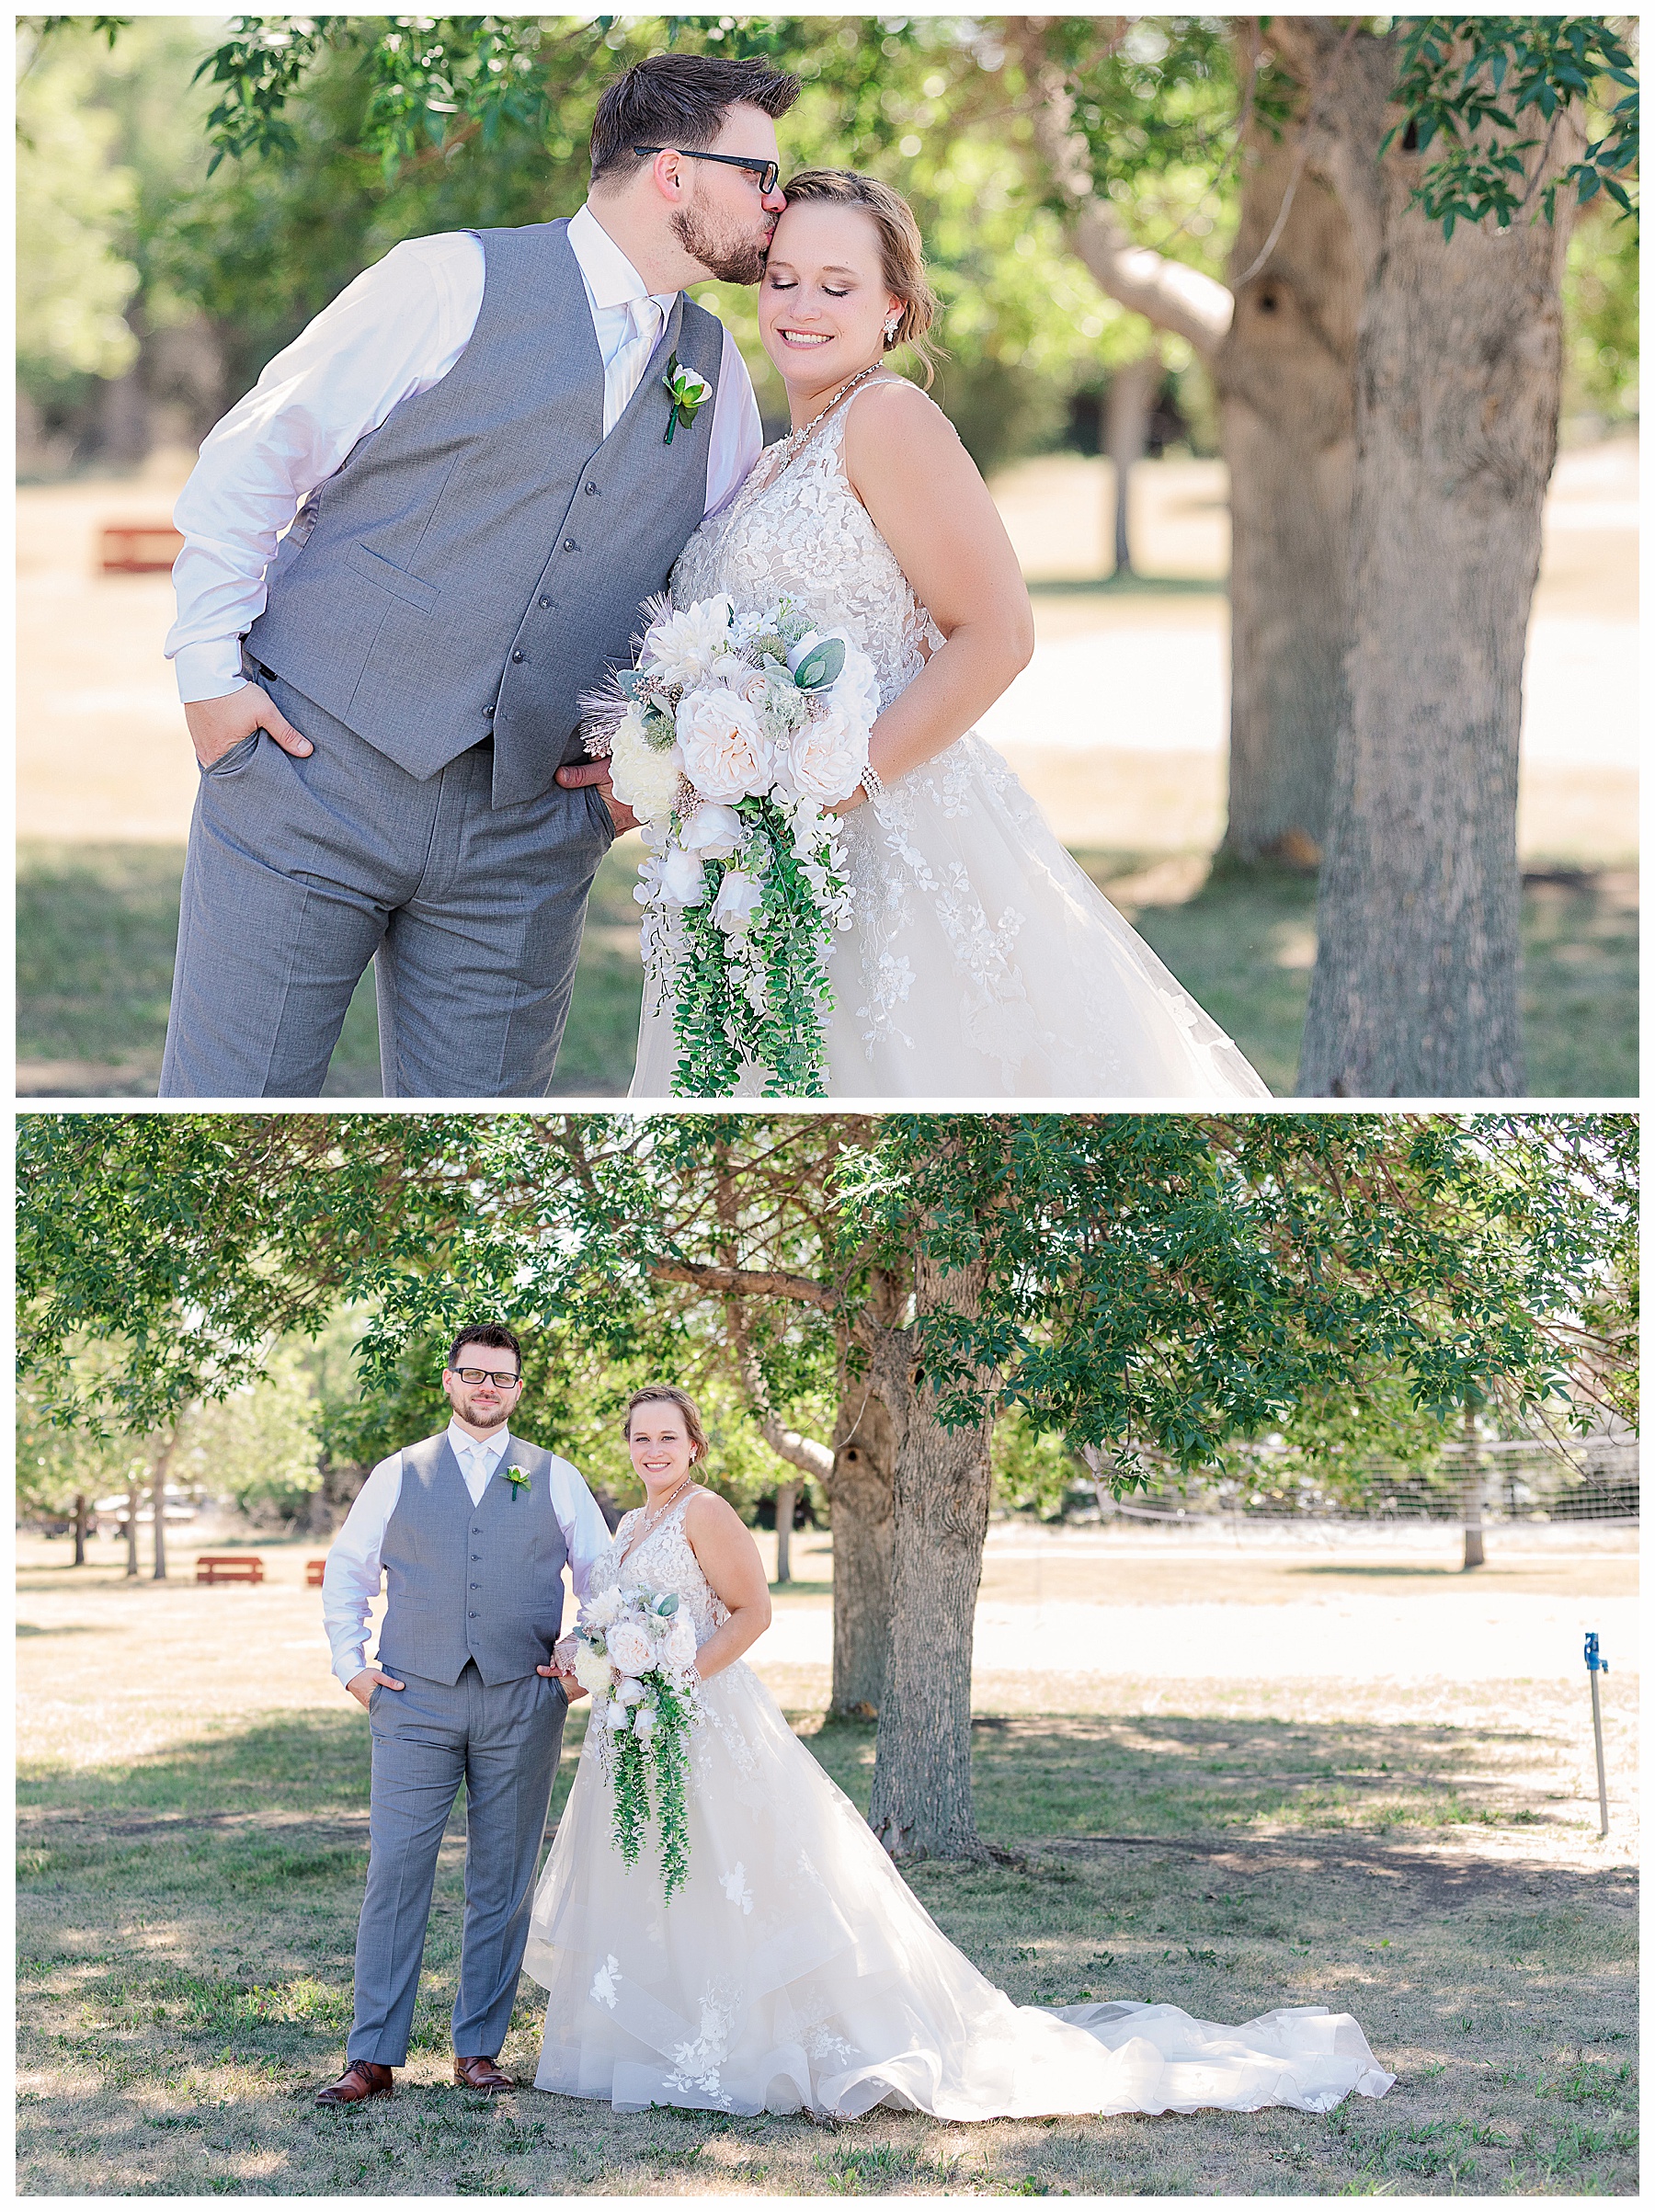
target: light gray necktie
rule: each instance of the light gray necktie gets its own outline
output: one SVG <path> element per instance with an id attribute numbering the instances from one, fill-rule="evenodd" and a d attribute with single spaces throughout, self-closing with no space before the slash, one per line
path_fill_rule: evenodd
<path id="1" fill-rule="evenodd" d="M 621 345 L 606 380 L 605 435 L 618 421 L 643 378 L 663 327 L 661 312 L 654 298 L 646 295 L 624 302 L 631 330 Z"/>

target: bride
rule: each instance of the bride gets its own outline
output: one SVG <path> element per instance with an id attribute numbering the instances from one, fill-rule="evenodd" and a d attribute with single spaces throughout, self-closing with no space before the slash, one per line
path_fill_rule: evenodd
<path id="1" fill-rule="evenodd" d="M 883 2104 L 953 2120 L 1284 2105 L 1325 2114 L 1352 2092 L 1377 2098 L 1391 2086 L 1353 2019 L 1316 2006 L 1277 2011 L 1232 2028 L 1197 2021 L 1172 2006 L 1097 2002 L 1054 2010 L 1015 2005 L 951 1944 L 902 1879 L 855 1807 L 823 1772 L 742 1657 L 770 1623 L 766 1576 L 751 1537 L 728 1505 L 693 1482 L 707 1445 L 693 1399 L 673 1385 L 652 1385 L 633 1396 L 625 1431 L 647 1503 L 626 1517 L 591 1570 L 587 1603 L 614 1587 L 676 1592 L 695 1627 L 707 1718 L 690 1739 L 689 1877 L 667 1905 L 646 1845 L 630 1874 L 611 1841 L 611 1802 L 591 1728 L 533 1907 L 524 1964 L 550 1995 L 535 2086 L 635 2111 L 658 2104 L 750 2115 L 764 2111 L 852 2119 Z"/>
<path id="2" fill-rule="evenodd" d="M 883 706 L 871 738 L 873 774 L 840 807 L 856 902 L 853 928 L 835 940 L 828 965 L 835 1002 L 827 1041 L 829 1092 L 863 1097 L 1004 1095 L 1228 1100 L 1272 1095 L 1235 1045 L 1200 1009 L 1067 854 L 1009 767 L 970 727 L 1031 658 L 1032 613 L 1014 554 L 986 486 L 943 413 L 914 384 L 880 368 L 893 346 L 923 346 L 935 312 L 912 211 L 889 186 L 850 172 L 816 170 L 791 180 L 759 294 L 761 342 L 788 387 L 794 429 L 763 454 L 740 492 L 691 539 L 670 578 L 676 606 L 727 593 L 738 610 L 793 593 L 824 626 L 842 625 L 875 663 Z M 646 990 L 632 1096 L 668 1095 L 678 1055 L 668 988 Z"/>

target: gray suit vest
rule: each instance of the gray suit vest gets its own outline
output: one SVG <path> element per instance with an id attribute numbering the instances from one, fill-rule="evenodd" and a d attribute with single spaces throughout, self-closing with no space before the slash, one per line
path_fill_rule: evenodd
<path id="1" fill-rule="evenodd" d="M 680 294 L 644 378 L 609 438 L 603 436 L 603 371 L 582 275 L 563 222 L 481 232 L 486 275 L 478 322 L 462 357 L 438 384 L 402 402 L 308 500 L 267 574 L 268 608 L 247 633 L 247 651 L 413 775 L 425 779 L 492 733 L 495 739 L 494 806 L 519 804 L 546 792 L 560 764 L 582 758 L 577 699 L 627 656 L 641 601 L 664 588 L 671 564 L 703 517 L 713 402 L 666 443 L 669 403 L 662 378 L 670 353 L 716 385 L 722 361 L 723 325 Z"/>
<path id="2" fill-rule="evenodd" d="M 566 1545 L 550 1495 L 550 1454 L 515 1437 L 474 1508 L 446 1431 L 402 1451 L 402 1488 L 381 1549 L 389 1596 L 375 1663 L 387 1674 L 409 1673 L 452 1685 L 472 1659 L 489 1685 L 520 1679 L 546 1662 L 561 1630 Z M 505 1472 L 514 1464 L 531 1477 L 529 1489 L 515 1491 Z"/>

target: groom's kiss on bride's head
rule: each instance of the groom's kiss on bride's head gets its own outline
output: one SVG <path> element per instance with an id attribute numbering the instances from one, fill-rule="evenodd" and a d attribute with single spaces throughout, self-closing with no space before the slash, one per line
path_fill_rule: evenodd
<path id="1" fill-rule="evenodd" d="M 663 53 L 639 63 L 605 90 L 595 113 L 588 201 L 565 219 L 406 239 L 346 287 L 211 433 L 174 514 L 185 543 L 174 571 L 179 614 L 167 640 L 201 774 L 187 864 L 162 1096 L 318 1096 L 357 981 L 374 963 L 385 1095 L 458 1098 L 545 1095 L 568 1009 L 589 885 L 614 833 L 633 823 L 583 745 L 583 700 L 625 658 L 641 614 L 694 531 L 744 484 L 763 447 L 759 414 L 740 349 L 683 288 L 709 279 L 757 284 L 782 199 L 776 123 L 798 97 L 798 80 L 761 61 Z"/>

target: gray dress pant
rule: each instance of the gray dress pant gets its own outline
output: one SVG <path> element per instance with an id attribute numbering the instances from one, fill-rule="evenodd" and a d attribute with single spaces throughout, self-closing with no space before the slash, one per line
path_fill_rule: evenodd
<path id="1" fill-rule="evenodd" d="M 440 1841 L 462 1781 L 467 1792 L 465 1898 L 459 1989 L 452 2014 L 453 2049 L 461 2057 L 497 2057 L 511 2018 L 531 1909 L 531 1891 L 568 1705 L 560 1682 L 537 1674 L 489 1687 L 470 1661 L 451 1686 L 401 1671 L 401 1693 L 378 1685 L 371 1694 L 371 1770 L 369 1871 L 356 1952 L 354 2019 L 347 2056 L 393 2067 L 405 2063 Z"/>
<path id="2" fill-rule="evenodd" d="M 607 807 L 589 786 L 496 810 L 492 805 L 493 746 L 476 745 L 426 781 L 410 775 L 280 678 L 261 679 L 281 712 L 315 747 L 300 759 L 259 731 L 200 776 L 183 884 L 178 943 L 161 1097 L 318 1097 L 356 984 L 374 961 L 386 1097 L 535 1097 L 547 1093 L 571 997 L 588 890 L 613 834 Z"/>

